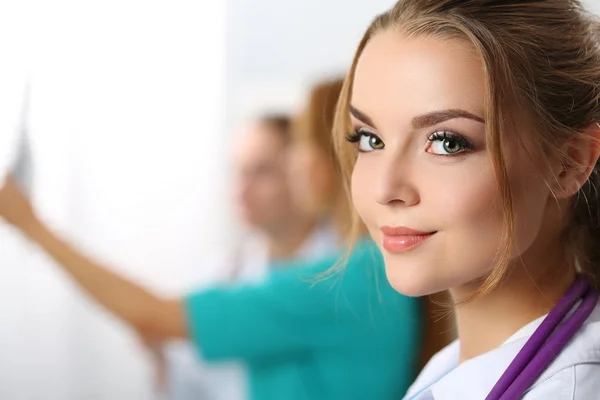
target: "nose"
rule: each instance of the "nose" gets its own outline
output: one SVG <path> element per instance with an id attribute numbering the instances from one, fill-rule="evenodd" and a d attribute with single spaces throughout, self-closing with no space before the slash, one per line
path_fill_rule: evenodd
<path id="1" fill-rule="evenodd" d="M 384 161 L 378 177 L 378 181 L 376 187 L 376 200 L 380 205 L 395 206 L 405 206 L 405 207 L 417 205 L 420 201 L 420 196 L 414 181 L 414 166 L 412 166 L 408 156 L 391 155 L 388 159 Z"/>

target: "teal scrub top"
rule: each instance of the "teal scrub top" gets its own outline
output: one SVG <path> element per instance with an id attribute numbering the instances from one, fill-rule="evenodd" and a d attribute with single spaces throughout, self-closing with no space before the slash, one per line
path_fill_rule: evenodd
<path id="1" fill-rule="evenodd" d="M 382 400 L 402 398 L 415 376 L 420 343 L 422 320 L 420 301 L 396 293 L 386 280 L 382 256 L 372 241 L 364 240 L 355 247 L 342 268 L 327 279 L 319 279 L 319 275 L 328 271 L 343 258 L 343 253 L 311 262 L 286 265 L 273 270 L 265 281 L 258 284 L 221 287 L 194 293 L 186 297 L 184 302 L 187 314 L 190 336 L 202 357 L 208 361 L 235 359 L 245 362 L 249 375 L 250 400 Z"/>

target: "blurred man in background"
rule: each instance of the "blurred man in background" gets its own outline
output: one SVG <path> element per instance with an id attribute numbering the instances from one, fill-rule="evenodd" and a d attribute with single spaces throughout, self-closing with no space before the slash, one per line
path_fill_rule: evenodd
<path id="1" fill-rule="evenodd" d="M 290 179 L 294 178 L 286 173 L 289 155 L 288 148 L 291 142 L 290 119 L 285 115 L 265 115 L 244 128 L 234 142 L 233 157 L 235 200 L 240 218 L 249 232 L 244 235 L 232 257 L 223 266 L 219 280 L 223 282 L 258 282 L 264 277 L 270 267 L 293 260 L 303 260 L 320 257 L 338 247 L 339 241 L 335 231 L 327 224 L 320 224 L 316 217 L 300 210 L 296 205 L 290 189 Z M 238 363 L 205 364 L 191 345 L 186 342 L 170 342 L 160 352 L 157 378 L 160 395 L 164 398 L 174 400 L 239 400 L 248 398 L 244 367 Z"/>
<path id="2" fill-rule="evenodd" d="M 290 180 L 295 178 L 288 175 L 289 147 L 291 141 L 290 122 L 288 116 L 268 116 L 260 119 L 243 132 L 236 142 L 234 152 L 234 161 L 236 196 L 242 219 L 254 233 L 254 240 L 250 239 L 243 241 L 231 275 L 233 279 L 254 280 L 262 278 L 268 266 L 283 261 L 318 257 L 327 252 L 338 242 L 332 230 L 319 225 L 315 215 L 305 212 L 300 208 L 292 194 Z"/>

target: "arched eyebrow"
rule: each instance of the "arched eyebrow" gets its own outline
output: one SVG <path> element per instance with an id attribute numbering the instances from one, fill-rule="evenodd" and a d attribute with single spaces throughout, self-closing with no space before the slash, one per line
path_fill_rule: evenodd
<path id="1" fill-rule="evenodd" d="M 441 123 L 452 119 L 463 118 L 470 119 L 485 124 L 485 119 L 462 109 L 447 109 L 445 110 L 439 110 L 415 116 L 412 121 L 412 125 L 414 129 L 421 129 Z M 349 109 L 350 113 L 353 117 L 366 124 L 376 129 L 376 127 L 371 118 L 350 104 Z"/>

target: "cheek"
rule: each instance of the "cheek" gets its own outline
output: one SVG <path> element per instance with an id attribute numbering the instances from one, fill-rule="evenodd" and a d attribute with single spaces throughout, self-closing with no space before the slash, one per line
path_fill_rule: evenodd
<path id="1" fill-rule="evenodd" d="M 427 208 L 431 216 L 435 216 L 435 220 L 439 222 L 442 229 L 476 229 L 481 226 L 489 228 L 490 224 L 496 224 L 501 223 L 500 199 L 492 168 L 479 168 L 475 174 L 471 167 L 457 168 L 447 174 L 432 171 L 427 174 L 427 178 L 423 177 L 421 188 L 422 202 Z"/>
<path id="2" fill-rule="evenodd" d="M 433 292 L 451 287 L 457 287 L 486 275 L 494 265 L 503 237 L 504 221 L 500 193 L 497 186 L 493 168 L 483 156 L 481 158 L 466 160 L 462 164 L 438 166 L 435 170 L 423 171 L 420 177 L 421 209 L 419 214 L 428 227 L 438 230 L 438 236 L 432 244 L 431 254 L 424 255 L 416 265 L 423 269 L 422 276 L 423 280 L 416 291 L 426 293 Z"/>
<path id="3" fill-rule="evenodd" d="M 290 149 L 287 164 L 287 170 L 288 178 L 292 182 L 296 183 L 299 181 L 304 181 L 307 173 L 307 169 L 310 163 L 310 153 L 305 145 L 296 144 Z"/>
<path id="4" fill-rule="evenodd" d="M 503 215 L 500 196 L 492 167 L 487 165 L 487 160 L 483 159 L 450 166 L 439 166 L 433 170 L 422 169 L 419 179 L 419 192 L 422 198 L 418 215 L 428 229 L 437 230 L 439 234 L 436 250 L 439 257 L 429 261 L 436 265 L 445 265 L 450 284 L 459 284 L 482 275 L 492 266 L 501 243 L 503 232 Z"/>
<path id="5" fill-rule="evenodd" d="M 355 208 L 377 243 L 382 246 L 383 237 L 379 229 L 380 224 L 405 223 L 419 229 L 439 231 L 436 237 L 421 249 L 404 254 L 392 254 L 382 249 L 386 263 L 388 278 L 397 291 L 410 295 L 421 295 L 438 291 L 473 280 L 483 275 L 493 263 L 502 235 L 502 211 L 499 205 L 499 195 L 491 166 L 486 167 L 487 160 L 482 156 L 454 165 L 435 163 L 429 159 L 407 167 L 408 173 L 398 180 L 398 193 L 408 189 L 404 184 L 419 195 L 419 203 L 409 207 L 378 203 L 374 194 L 385 182 L 379 182 L 381 159 L 363 157 L 358 159 L 352 174 L 352 195 Z"/>
<path id="6" fill-rule="evenodd" d="M 481 162 L 478 169 L 465 163 L 465 169 L 457 168 L 447 175 L 426 170 L 421 177 L 419 189 L 422 197 L 422 208 L 426 213 L 422 218 L 442 230 L 444 243 L 439 249 L 444 258 L 462 260 L 458 267 L 463 271 L 456 274 L 452 280 L 455 285 L 486 275 L 495 264 L 499 250 L 503 249 L 505 228 L 503 203 L 496 181 L 493 167 L 487 163 Z M 509 171 L 508 183 L 512 190 L 515 225 L 514 244 L 511 255 L 513 259 L 522 255 L 536 241 L 544 216 L 544 204 L 549 192 L 540 176 L 522 172 L 534 170 L 531 166 L 522 165 Z"/>
<path id="7" fill-rule="evenodd" d="M 491 224 L 496 225 L 503 223 L 499 197 L 492 168 L 481 167 L 481 162 L 475 169 L 471 163 L 463 166 L 422 165 L 415 169 L 415 174 L 411 177 L 407 177 L 406 182 L 416 190 L 420 198 L 420 204 L 410 211 L 412 221 L 428 228 L 440 230 L 455 229 L 467 230 L 481 226 L 489 229 Z M 386 206 L 378 204 L 373 195 L 377 188 L 377 161 L 359 157 L 353 171 L 351 184 L 354 206 L 367 226 L 374 224 L 376 219 L 385 219 Z M 474 170 L 479 172 L 473 174 Z"/>
<path id="8" fill-rule="evenodd" d="M 547 201 L 550 195 L 550 190 L 541 176 L 531 173 L 514 173 L 511 179 L 513 193 L 515 216 L 515 241 L 512 253 L 513 258 L 521 255 L 528 249 L 529 249 L 540 233 L 540 229 L 544 221 Z M 533 166 L 526 166 L 518 169 L 518 171 L 534 171 Z"/>
<path id="9" fill-rule="evenodd" d="M 261 186 L 260 191 L 260 198 L 265 202 L 271 202 L 274 198 L 280 194 L 279 186 L 275 180 L 271 179 L 265 179 Z"/>
<path id="10" fill-rule="evenodd" d="M 268 206 L 270 207 L 285 206 L 287 202 L 291 195 L 291 190 L 285 177 L 278 174 L 276 176 L 270 177 L 269 181 L 265 185 L 264 192 L 264 196 L 269 202 Z"/>
<path id="11" fill-rule="evenodd" d="M 396 289 L 405 294 L 418 295 L 429 293 L 464 284 L 486 275 L 494 265 L 499 250 L 503 244 L 504 226 L 504 215 L 500 193 L 496 182 L 494 168 L 483 152 L 455 164 L 434 163 L 430 160 L 407 167 L 408 172 L 399 182 L 403 185 L 408 185 L 419 194 L 419 203 L 411 207 L 394 206 L 378 203 L 374 194 L 385 182 L 381 181 L 382 159 L 374 157 L 359 157 L 353 170 L 351 185 L 353 202 L 357 212 L 377 242 L 381 245 L 382 237 L 378 227 L 382 224 L 406 221 L 424 229 L 436 230 L 440 233 L 430 243 L 427 251 L 418 251 L 397 255 L 383 251 L 389 280 Z M 513 192 L 516 226 L 515 249 L 524 252 L 536 238 L 544 213 L 543 203 L 548 191 L 540 177 L 521 172 L 534 170 L 529 165 L 521 165 L 509 171 L 509 184 Z"/>

